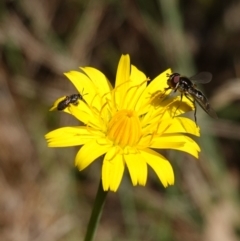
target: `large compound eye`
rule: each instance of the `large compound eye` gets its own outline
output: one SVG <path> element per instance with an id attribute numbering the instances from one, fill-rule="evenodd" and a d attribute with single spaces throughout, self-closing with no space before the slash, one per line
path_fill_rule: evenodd
<path id="1" fill-rule="evenodd" d="M 178 83 L 180 79 L 180 75 L 176 74 L 178 75 L 174 75 L 172 79 L 175 84 L 177 84 Z"/>
<path id="2" fill-rule="evenodd" d="M 170 75 L 167 81 L 168 85 L 172 88 L 175 88 L 176 86 L 179 82 L 181 77 L 180 78 L 180 74 L 176 73 L 174 73 Z"/>

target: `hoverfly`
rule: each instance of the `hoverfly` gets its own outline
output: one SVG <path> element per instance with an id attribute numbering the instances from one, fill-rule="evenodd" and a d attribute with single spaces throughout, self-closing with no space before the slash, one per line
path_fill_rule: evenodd
<path id="1" fill-rule="evenodd" d="M 178 73 L 174 73 L 170 75 L 167 75 L 168 78 L 167 83 L 169 87 L 164 89 L 167 90 L 171 89 L 175 92 L 178 90 L 181 94 L 181 101 L 183 96 L 183 95 L 190 100 L 193 104 L 195 109 L 194 114 L 195 123 L 197 124 L 196 111 L 196 101 L 202 109 L 211 117 L 216 119 L 217 117 L 216 113 L 215 112 L 211 107 L 208 100 L 204 94 L 198 89 L 196 87 L 195 83 L 199 83 L 203 84 L 208 83 L 210 82 L 212 78 L 212 74 L 208 72 L 200 72 L 200 73 L 193 76 L 189 78 L 184 76 L 182 76 Z"/>
<path id="2" fill-rule="evenodd" d="M 69 96 L 64 97 L 66 98 L 64 99 L 58 103 L 57 108 L 57 110 L 61 111 L 68 107 L 70 104 L 77 105 L 79 101 L 79 100 L 83 100 L 83 96 L 80 94 L 73 94 Z"/>

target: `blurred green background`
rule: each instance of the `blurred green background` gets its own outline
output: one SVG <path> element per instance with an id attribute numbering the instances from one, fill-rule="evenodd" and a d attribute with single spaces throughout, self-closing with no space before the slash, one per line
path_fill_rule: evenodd
<path id="1" fill-rule="evenodd" d="M 239 198 L 240 170 L 240 20 L 240 1 L 198 0 L 194 1 L 172 0 L 124 0 L 120 1 L 108 0 L 51 0 L 25 0 L 19 1 L 9 0 L 0 2 L 0 51 L 1 55 L 0 76 L 0 241 L 72 241 L 83 240 L 100 177 L 101 159 L 80 173 L 74 167 L 74 156 L 79 148 L 70 148 L 48 149 L 43 135 L 58 127 L 79 124 L 74 118 L 64 113 L 48 111 L 55 99 L 61 96 L 75 93 L 74 88 L 62 73 L 67 71 L 76 69 L 80 66 L 92 66 L 101 70 L 113 83 L 119 58 L 124 53 L 130 53 L 132 63 L 145 73 L 151 79 L 169 67 L 185 75 L 189 76 L 201 71 L 208 71 L 214 74 L 212 82 L 203 86 L 212 106 L 218 114 L 219 120 L 213 120 L 200 109 L 196 115 L 203 134 L 197 141 L 202 149 L 199 161 L 187 155 L 171 151 L 164 153 L 172 163 L 176 177 L 176 185 L 165 190 L 150 169 L 146 187 L 132 187 L 127 171 L 118 193 L 109 193 L 99 228 L 96 235 L 97 241 L 133 241 L 137 240 L 152 241 L 236 241 L 240 239 L 240 202 Z"/>

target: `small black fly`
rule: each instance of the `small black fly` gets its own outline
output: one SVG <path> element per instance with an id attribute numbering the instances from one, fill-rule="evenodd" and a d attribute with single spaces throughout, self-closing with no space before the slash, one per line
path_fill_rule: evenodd
<path id="1" fill-rule="evenodd" d="M 83 96 L 80 94 L 73 94 L 69 96 L 64 97 L 66 98 L 64 99 L 58 103 L 57 108 L 57 110 L 61 111 L 68 107 L 70 104 L 77 105 L 79 102 L 79 100 L 83 100 Z"/>
<path id="2" fill-rule="evenodd" d="M 196 87 L 195 83 L 199 83 L 203 84 L 208 83 L 210 82 L 212 78 L 212 74 L 208 72 L 202 72 L 200 73 L 195 75 L 189 78 L 184 76 L 182 76 L 178 73 L 174 73 L 170 75 L 166 76 L 168 77 L 167 83 L 169 87 L 164 89 L 166 90 L 170 90 L 171 88 L 174 92 L 179 91 L 181 95 L 181 101 L 183 96 L 183 95 L 191 101 L 195 107 L 194 116 L 196 124 L 197 124 L 196 111 L 196 106 L 195 102 L 197 102 L 202 109 L 211 117 L 216 119 L 218 117 L 217 116 L 215 112 L 211 107 L 208 100 L 204 94 L 198 89 Z"/>

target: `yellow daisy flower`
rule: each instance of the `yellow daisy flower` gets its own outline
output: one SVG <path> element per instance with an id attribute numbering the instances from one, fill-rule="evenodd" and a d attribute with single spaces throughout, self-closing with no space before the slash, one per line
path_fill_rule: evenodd
<path id="1" fill-rule="evenodd" d="M 167 74 L 171 74 L 170 68 L 158 76 L 148 84 L 148 80 L 144 73 L 140 71 L 134 66 L 130 64 L 130 59 L 129 55 L 123 55 L 120 60 L 117 71 L 115 87 L 112 86 L 103 73 L 94 68 L 88 67 L 81 68 L 82 72 L 75 71 L 71 71 L 65 74 L 80 93 L 85 92 L 77 103 L 71 103 L 63 110 L 74 116 L 84 124 L 76 127 L 63 127 L 50 132 L 46 136 L 49 147 L 62 147 L 82 145 L 75 158 L 75 164 L 81 171 L 85 168 L 100 156 L 104 155 L 102 170 L 102 181 L 104 191 L 110 190 L 115 191 L 118 189 L 126 166 L 128 168 L 133 185 L 146 185 L 148 169 L 147 164 L 154 170 L 164 187 L 174 184 L 174 175 L 172 167 L 168 160 L 163 156 L 153 149 L 173 149 L 186 152 L 197 158 L 200 149 L 196 142 L 187 135 L 188 133 L 199 137 L 199 129 L 193 121 L 185 117 L 179 115 L 193 109 L 192 103 L 185 97 L 180 103 L 180 97 L 168 98 L 169 91 L 165 91 L 167 84 Z M 57 109 L 60 102 L 65 100 L 66 97 L 62 97 L 55 102 L 51 110 Z"/>

